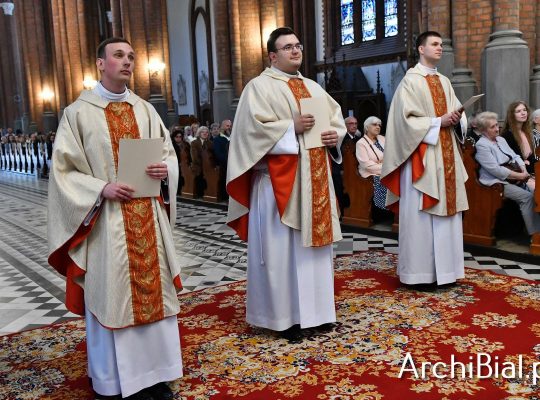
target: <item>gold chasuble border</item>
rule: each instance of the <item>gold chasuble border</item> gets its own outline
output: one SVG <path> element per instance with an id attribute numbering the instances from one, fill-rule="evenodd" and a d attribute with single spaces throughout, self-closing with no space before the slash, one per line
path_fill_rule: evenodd
<path id="1" fill-rule="evenodd" d="M 330 199 L 326 148 L 320 147 L 309 150 L 312 193 L 312 246 L 317 247 L 328 245 L 333 242 L 333 237 L 331 207 Z M 293 93 L 300 110 L 300 99 L 312 97 L 302 79 L 293 78 L 288 80 L 288 85 Z"/>
<path id="2" fill-rule="evenodd" d="M 456 201 L 456 183 L 455 162 L 452 138 L 452 134 L 450 128 L 440 128 L 440 134 L 439 138 L 441 145 L 443 160 L 446 197 L 447 213 L 448 216 L 456 215 L 457 210 Z M 446 96 L 438 75 L 428 75 L 426 78 L 430 91 L 435 110 L 436 117 L 440 117 L 447 112 Z"/>
<path id="3" fill-rule="evenodd" d="M 157 237 L 151 198 L 137 198 L 121 203 L 126 240 L 132 298 L 132 305 L 135 325 L 145 324 L 161 320 L 164 316 L 159 260 L 157 249 Z M 140 139 L 140 133 L 132 106 L 125 102 L 112 102 L 105 108 L 105 114 L 110 134 L 116 171 L 118 167 L 118 159 L 119 143 L 121 138 L 134 139 Z"/>

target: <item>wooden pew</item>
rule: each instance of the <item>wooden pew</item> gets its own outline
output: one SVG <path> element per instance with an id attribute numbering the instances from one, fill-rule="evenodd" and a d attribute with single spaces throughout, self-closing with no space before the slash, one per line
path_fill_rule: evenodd
<path id="1" fill-rule="evenodd" d="M 495 244 L 495 238 L 493 234 L 496 218 L 497 211 L 501 208 L 503 201 L 503 189 L 501 184 L 497 184 L 490 187 L 481 184 L 478 180 L 478 172 L 479 166 L 474 157 L 476 151 L 473 143 L 467 141 L 463 146 L 463 160 L 468 176 L 467 182 L 465 183 L 469 206 L 468 210 L 464 212 L 463 219 L 463 228 L 464 242 L 472 244 L 477 244 L 491 246 Z"/>
<path id="2" fill-rule="evenodd" d="M 344 192 L 349 195 L 350 201 L 350 206 L 344 210 L 342 221 L 345 224 L 362 227 L 369 227 L 373 225 L 372 214 L 372 202 L 374 191 L 372 178 L 365 178 L 361 177 L 358 171 L 358 163 L 355 153 L 355 146 L 351 145 L 342 147 L 343 167 L 343 180 Z"/>
<path id="3" fill-rule="evenodd" d="M 536 233 L 532 235 L 530 248 L 529 251 L 532 254 L 536 255 L 540 255 L 540 233 Z M 536 182 L 534 197 L 535 197 L 535 211 L 540 213 L 540 189 L 538 186 L 540 182 Z M 540 161 L 537 161 L 535 165 L 535 176 L 537 181 L 540 181 Z M 536 148 L 536 155 L 537 159 L 540 158 L 540 148 Z"/>
<path id="4" fill-rule="evenodd" d="M 182 197 L 191 198 L 195 198 L 195 177 L 191 169 L 191 161 L 190 148 L 189 144 L 183 143 L 181 145 L 181 157 L 180 167 L 182 176 L 184 180 L 184 183 L 182 187 L 181 194 Z"/>
<path id="5" fill-rule="evenodd" d="M 202 163 L 203 175 L 206 183 L 206 187 L 204 193 L 203 200 L 211 202 L 217 202 L 222 200 L 219 193 L 219 189 L 220 167 L 216 165 L 215 159 L 213 153 L 206 148 L 203 148 L 202 153 Z"/>

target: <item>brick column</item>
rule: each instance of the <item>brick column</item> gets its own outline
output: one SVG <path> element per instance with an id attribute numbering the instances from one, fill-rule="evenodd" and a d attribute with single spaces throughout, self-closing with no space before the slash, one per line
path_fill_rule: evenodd
<path id="1" fill-rule="evenodd" d="M 490 41 L 485 47 L 483 57 L 482 87 L 486 94 L 485 99 L 486 109 L 498 113 L 500 118 L 505 114 L 508 104 L 517 99 L 529 100 L 529 88 L 530 56 L 527 42 L 522 39 L 522 33 L 519 29 L 519 12 L 520 0 L 494 0 L 493 32 L 490 36 Z"/>
<path id="2" fill-rule="evenodd" d="M 28 132 L 28 90 L 26 78 L 24 72 L 24 61 L 21 53 L 22 45 L 22 32 L 20 20 L 17 16 L 22 12 L 16 3 L 13 17 L 7 19 L 9 30 L 9 35 L 6 37 L 11 37 L 12 50 L 13 50 L 11 58 L 6 60 L 13 65 L 15 81 L 15 98 L 14 98 L 16 106 L 15 129 L 20 129 L 24 132 Z M 3 63 L 7 62 L 3 59 Z"/>
<path id="3" fill-rule="evenodd" d="M 467 48 L 469 44 L 468 25 L 468 13 L 467 6 L 468 0 L 453 0 L 451 8 L 452 26 L 452 40 L 454 51 L 454 67 L 451 80 L 457 97 L 463 103 L 476 92 L 476 83 L 472 76 L 472 70 L 467 67 Z M 466 110 L 469 112 L 472 110 Z"/>
<path id="4" fill-rule="evenodd" d="M 451 77 L 454 66 L 454 51 L 452 46 L 450 21 L 451 15 L 450 0 L 429 0 L 428 15 L 428 30 L 438 31 L 441 34 L 443 42 L 443 54 L 441 60 L 437 66 L 440 73 L 448 77 Z"/>
<path id="5" fill-rule="evenodd" d="M 536 64 L 533 68 L 533 75 L 531 76 L 530 87 L 530 104 L 532 108 L 536 109 L 540 108 L 540 6 L 537 2 L 536 7 L 536 21 L 535 25 L 536 29 L 536 54 L 534 62 Z"/>
<path id="6" fill-rule="evenodd" d="M 11 31 L 11 26 L 12 22 L 16 17 L 17 10 L 14 11 L 14 15 L 6 15 L 0 9 L 0 37 L 4 38 L 0 51 L 0 59 L 3 60 L 0 70 L 0 77 L 2 81 L 2 85 L 0 85 L 0 94 L 2 101 L 0 101 L 0 127 L 15 127 L 15 120 L 20 118 L 18 103 L 14 100 L 17 93 L 17 89 L 14 64 L 5 60 L 13 60 L 13 43 Z"/>
<path id="7" fill-rule="evenodd" d="M 229 20 L 230 20 L 227 1 L 214 2 L 214 21 L 213 32 L 214 34 L 213 41 L 215 45 L 216 53 L 217 78 L 212 93 L 214 120 L 219 122 L 225 119 L 232 119 L 231 104 L 233 102 L 234 94 L 233 81 L 231 65 L 231 37 L 229 27 Z"/>
<path id="8" fill-rule="evenodd" d="M 234 115 L 236 111 L 236 107 L 243 88 L 242 75 L 243 75 L 242 66 L 242 49 L 240 35 L 240 23 L 239 0 L 229 0 L 230 35 L 231 54 L 232 78 L 234 93 L 234 99 L 231 105 L 231 111 Z"/>

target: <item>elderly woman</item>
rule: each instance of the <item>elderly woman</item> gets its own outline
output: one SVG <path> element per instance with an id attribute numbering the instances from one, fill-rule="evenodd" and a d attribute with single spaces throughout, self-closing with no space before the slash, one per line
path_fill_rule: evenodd
<path id="1" fill-rule="evenodd" d="M 535 151 L 539 146 L 540 148 L 540 109 L 536 109 L 531 115 L 531 121 L 533 130 L 532 131 L 534 142 Z"/>
<path id="2" fill-rule="evenodd" d="M 476 144 L 476 159 L 480 165 L 479 176 L 479 181 L 486 186 L 491 186 L 497 183 L 503 184 L 504 190 L 504 197 L 513 200 L 519 205 L 529 235 L 540 232 L 540 215 L 534 211 L 535 204 L 533 189 L 526 182 L 530 177 L 525 167 L 525 163 L 519 155 L 515 153 L 504 138 L 500 136 L 496 113 L 484 112 L 477 117 L 477 126 L 482 136 Z"/>
<path id="3" fill-rule="evenodd" d="M 365 178 L 373 175 L 374 189 L 374 203 L 378 208 L 385 209 L 386 189 L 380 182 L 380 177 L 383 159 L 384 145 L 385 145 L 384 136 L 379 136 L 382 123 L 380 119 L 374 116 L 370 116 L 364 122 L 364 133 L 361 139 L 356 142 L 356 157 L 358 161 L 358 169 L 361 176 Z"/>
<path id="4" fill-rule="evenodd" d="M 523 101 L 517 101 L 510 104 L 508 108 L 502 136 L 515 153 L 521 156 L 525 163 L 528 173 L 534 173 L 534 164 L 535 162 L 534 147 L 530 118 L 531 116 L 529 106 Z"/>

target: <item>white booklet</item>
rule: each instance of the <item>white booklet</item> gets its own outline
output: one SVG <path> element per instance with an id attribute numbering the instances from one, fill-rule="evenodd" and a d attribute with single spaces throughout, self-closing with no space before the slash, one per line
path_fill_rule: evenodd
<path id="1" fill-rule="evenodd" d="M 466 102 L 462 104 L 462 106 L 457 110 L 463 112 L 464 110 L 472 105 L 485 95 L 484 94 L 481 94 L 470 97 Z"/>
<path id="2" fill-rule="evenodd" d="M 315 119 L 315 125 L 309 130 L 304 132 L 304 141 L 306 149 L 316 148 L 324 146 L 322 142 L 321 133 L 326 131 L 331 130 L 330 120 L 328 112 L 328 106 L 326 98 L 322 97 L 313 97 L 307 98 L 300 99 L 301 115 L 309 114 L 313 115 Z"/>
<path id="3" fill-rule="evenodd" d="M 162 162 L 163 138 L 154 138 L 150 139 L 120 139 L 118 158 L 118 165 L 117 182 L 129 185 L 135 189 L 132 198 L 147 197 L 157 197 L 160 193 L 161 181 L 148 176 L 146 172 L 146 167 L 151 164 Z"/>

